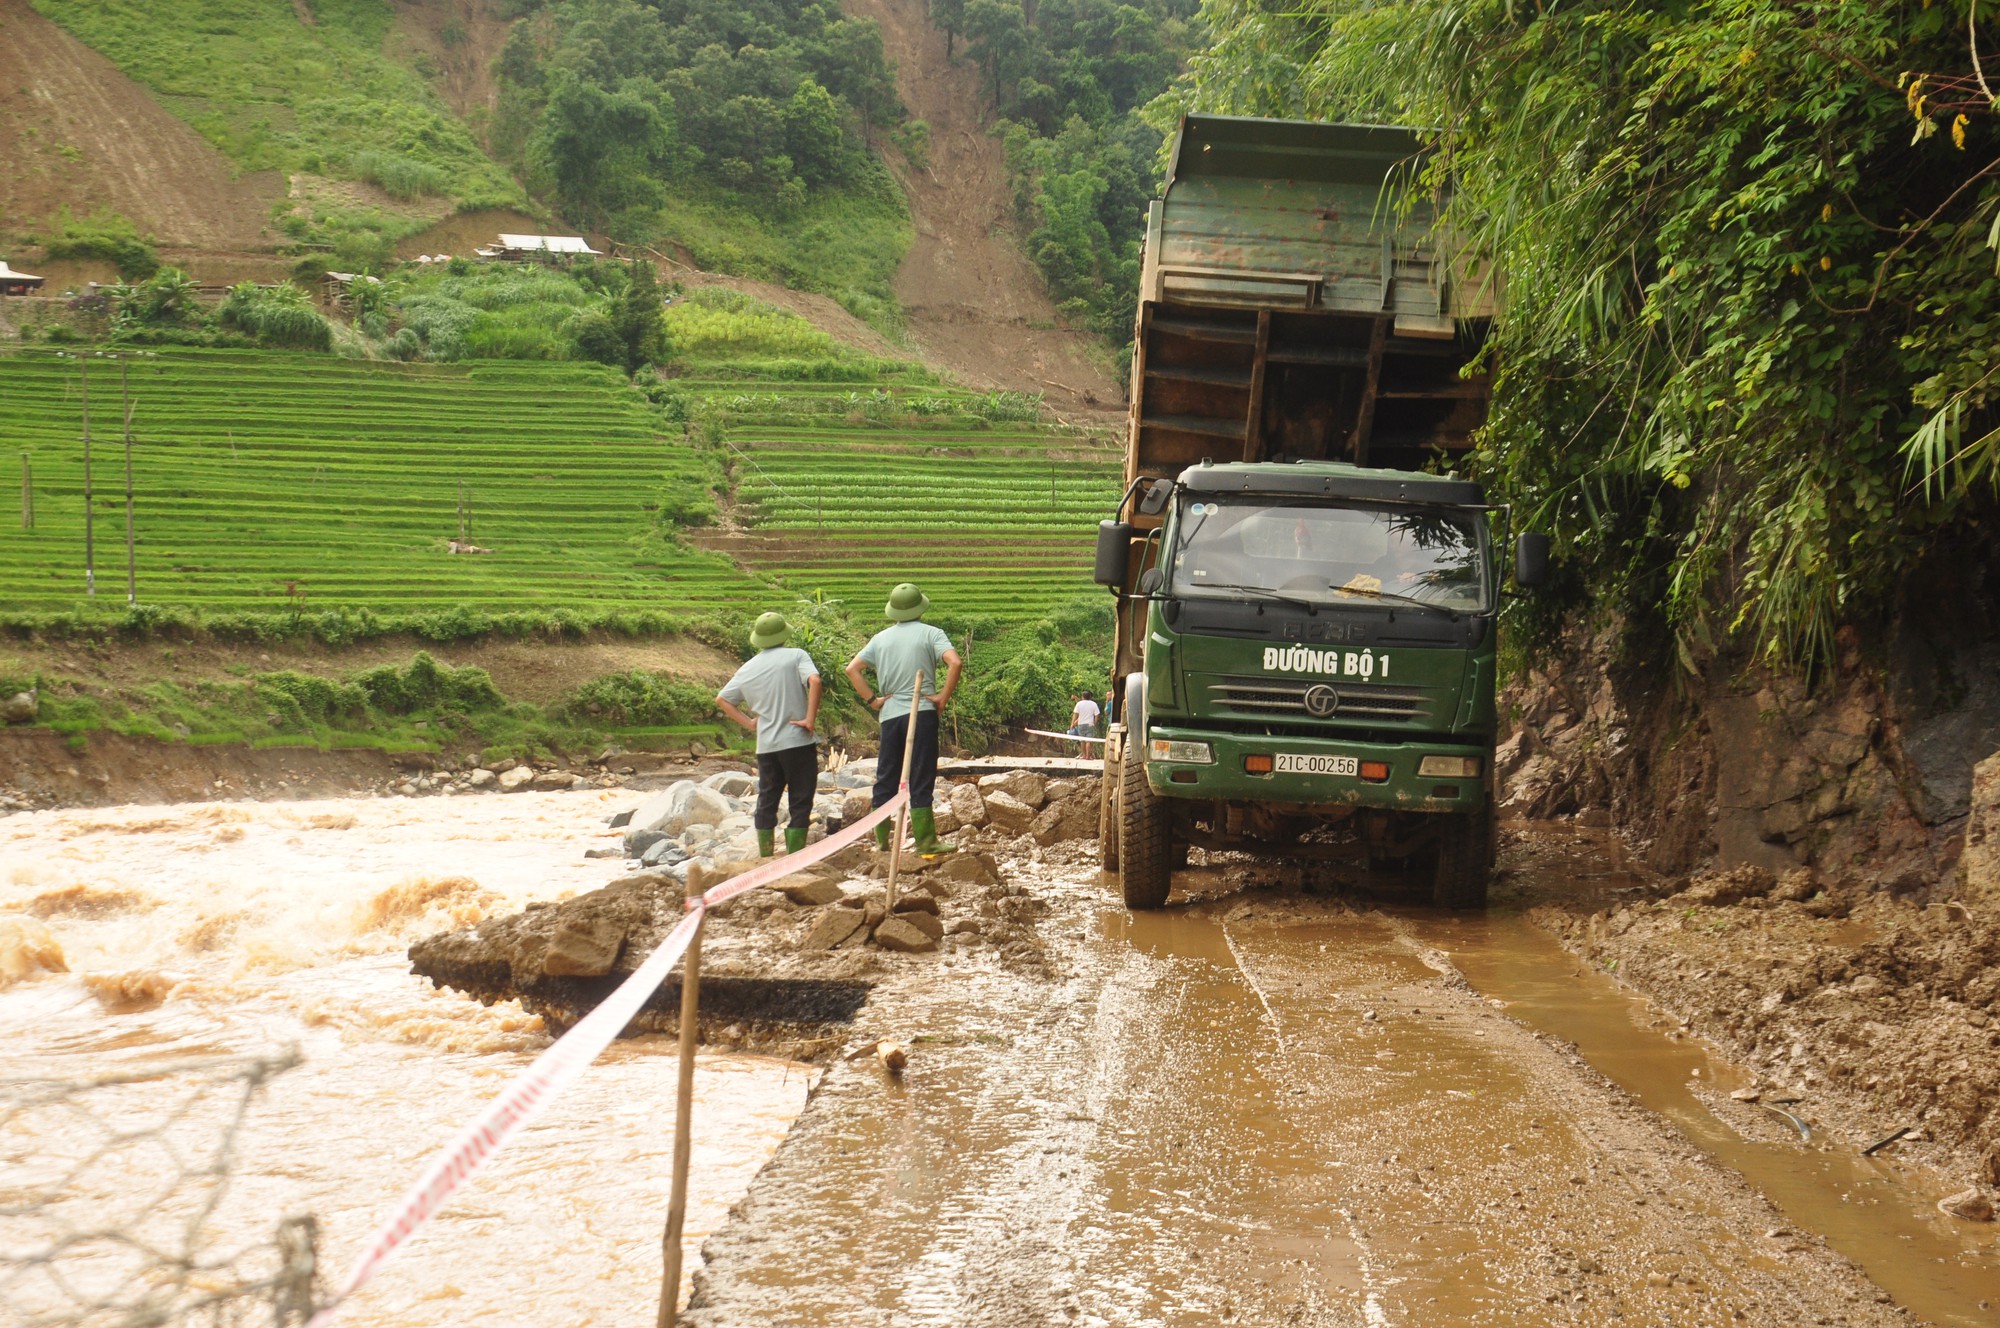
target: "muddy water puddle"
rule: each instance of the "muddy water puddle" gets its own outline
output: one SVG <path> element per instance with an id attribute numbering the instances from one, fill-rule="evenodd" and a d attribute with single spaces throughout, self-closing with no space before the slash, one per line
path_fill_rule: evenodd
<path id="1" fill-rule="evenodd" d="M 1866 1158 L 1820 1137 L 1797 1139 L 1791 1121 L 1727 1098 L 1748 1081 L 1701 1042 L 1675 1035 L 1643 1000 L 1605 975 L 1588 971 L 1527 919 L 1496 910 L 1482 919 L 1426 916 L 1409 919 L 1412 934 L 1442 951 L 1473 986 L 1527 1024 L 1573 1044 L 1585 1059 L 1650 1109 L 1669 1119 L 1705 1152 L 1744 1176 L 1800 1228 L 1820 1235 L 1919 1319 L 1971 1328 L 2000 1323 L 2000 1249 L 1991 1227 L 1957 1222 L 1935 1210 L 1936 1192 L 1910 1184 L 1910 1172 L 1890 1158 Z M 1806 1099 L 1785 1108 L 1811 1131 L 1812 1104 Z"/>
<path id="2" fill-rule="evenodd" d="M 411 976 L 402 952 L 413 937 L 597 886 L 623 872 L 618 862 L 584 862 L 583 848 L 609 841 L 603 819 L 633 795 L 596 792 L 420 801 L 374 800 L 133 808 L 19 815 L 0 820 L 0 912 L 48 929 L 66 973 L 14 956 L 29 971 L 0 990 L 0 1038 L 8 1048 L 6 1075 L 77 1082 L 299 1050 L 300 1064 L 271 1078 L 236 1130 L 227 1191 L 201 1239 L 211 1253 L 266 1246 L 280 1217 L 304 1211 L 319 1219 L 321 1261 L 335 1276 L 434 1151 L 550 1041 L 539 1020 L 510 1005 L 484 1007 Z M 354 1303 L 343 1321 L 400 1328 L 463 1323 L 562 1325 L 651 1323 L 658 1295 L 659 1241 L 669 1176 L 674 1058 L 670 1039 L 622 1041 L 456 1199 Z M 688 1262 L 785 1135 L 817 1070 L 763 1057 L 704 1053 L 699 1065 Z M 170 1075 L 127 1092 L 89 1090 L 83 1112 L 60 1124 L 20 1115 L 0 1125 L 0 1168 L 58 1165 L 95 1147 L 103 1124 L 125 1129 L 189 1095 L 183 1079 Z M 76 1211 L 109 1224 L 142 1223 L 149 1186 L 192 1183 L 150 1153 L 118 1149 L 79 1177 Z M 226 1112 L 190 1111 L 179 1144 L 192 1157 L 227 1136 Z"/>

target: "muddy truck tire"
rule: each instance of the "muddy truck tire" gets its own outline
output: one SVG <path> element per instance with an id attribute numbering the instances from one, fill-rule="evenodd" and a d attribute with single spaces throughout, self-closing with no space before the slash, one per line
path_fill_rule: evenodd
<path id="1" fill-rule="evenodd" d="M 1170 806 L 1148 786 L 1144 765 L 1144 744 L 1128 732 L 1121 763 L 1117 812 L 1118 828 L 1118 866 L 1122 896 L 1129 910 L 1152 910 L 1164 906 L 1170 893 L 1173 856 Z"/>
<path id="2" fill-rule="evenodd" d="M 1432 901 L 1436 907 L 1461 910 L 1485 907 L 1494 861 L 1495 823 L 1491 803 L 1472 815 L 1453 816 L 1442 829 L 1435 856 Z"/>

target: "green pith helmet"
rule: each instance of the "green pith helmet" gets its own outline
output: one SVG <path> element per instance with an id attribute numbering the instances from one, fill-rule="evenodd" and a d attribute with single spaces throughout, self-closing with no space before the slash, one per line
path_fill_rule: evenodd
<path id="1" fill-rule="evenodd" d="M 929 608 L 929 599 L 913 583 L 902 583 L 895 586 L 884 609 L 886 617 L 895 622 L 906 622 L 920 618 Z"/>
<path id="2" fill-rule="evenodd" d="M 789 638 L 791 629 L 785 618 L 778 612 L 765 612 L 757 619 L 749 636 L 750 644 L 760 650 L 784 644 Z"/>

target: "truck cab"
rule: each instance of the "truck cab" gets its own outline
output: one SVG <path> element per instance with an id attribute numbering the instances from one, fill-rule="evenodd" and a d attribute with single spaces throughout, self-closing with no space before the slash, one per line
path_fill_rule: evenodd
<path id="1" fill-rule="evenodd" d="M 1453 471 L 1484 416 L 1488 382 L 1471 371 L 1496 294 L 1452 259 L 1427 204 L 1409 192 L 1425 150 L 1410 130 L 1191 116 L 1182 121 L 1164 194 L 1149 212 L 1127 437 L 1125 498 L 1099 531 L 1096 577 L 1118 597 L 1102 838 L 1106 869 L 1118 871 L 1129 907 L 1160 907 L 1188 847 L 1261 850 L 1297 859 L 1426 860 L 1436 903 L 1459 908 L 1483 903 L 1492 860 L 1495 639 L 1503 566 L 1482 489 Z M 1517 579 L 1537 580 L 1546 545 L 1530 541 L 1517 552 Z"/>

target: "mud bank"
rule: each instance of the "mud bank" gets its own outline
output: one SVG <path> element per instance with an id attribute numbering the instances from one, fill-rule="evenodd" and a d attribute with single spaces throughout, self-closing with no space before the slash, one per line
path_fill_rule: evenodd
<path id="1" fill-rule="evenodd" d="M 1607 902 L 1526 892 L 1533 918 L 1580 958 L 1632 988 L 1693 1035 L 1709 1039 L 1748 1069 L 1762 1098 L 1790 1101 L 1790 1110 L 1856 1150 L 1903 1131 L 1884 1151 L 1934 1169 L 1957 1186 L 2000 1187 L 2000 915 L 1977 903 L 1844 887 L 1800 867 L 1781 876 L 1752 866 L 1654 882 Z"/>

